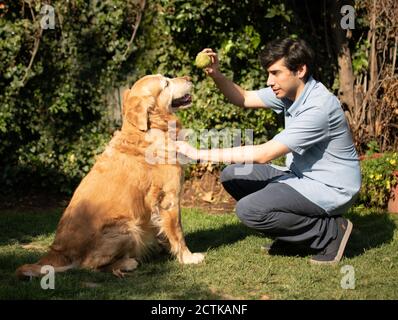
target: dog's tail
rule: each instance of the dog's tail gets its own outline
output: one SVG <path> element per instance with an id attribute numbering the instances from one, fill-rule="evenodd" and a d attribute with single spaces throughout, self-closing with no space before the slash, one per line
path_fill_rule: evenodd
<path id="1" fill-rule="evenodd" d="M 42 258 L 37 263 L 33 264 L 26 264 L 19 267 L 16 271 L 16 275 L 19 280 L 28 280 L 34 277 L 42 277 L 47 273 L 48 269 L 43 267 L 49 266 L 53 267 L 55 272 L 64 272 L 71 269 L 75 268 L 77 265 L 68 258 L 62 254 L 50 248 L 50 251 Z"/>

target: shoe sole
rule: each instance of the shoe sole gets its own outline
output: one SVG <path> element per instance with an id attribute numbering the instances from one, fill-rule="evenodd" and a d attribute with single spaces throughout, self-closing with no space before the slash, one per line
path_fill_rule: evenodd
<path id="1" fill-rule="evenodd" d="M 271 244 L 267 245 L 264 245 L 260 247 L 260 251 L 263 253 L 268 254 L 271 249 Z"/>
<path id="2" fill-rule="evenodd" d="M 339 247 L 337 254 L 334 260 L 328 261 L 321 261 L 310 259 L 310 263 L 312 264 L 319 265 L 334 265 L 339 263 L 342 257 L 345 250 L 345 248 L 351 234 L 353 227 L 353 225 L 351 221 L 347 219 L 347 228 Z"/>

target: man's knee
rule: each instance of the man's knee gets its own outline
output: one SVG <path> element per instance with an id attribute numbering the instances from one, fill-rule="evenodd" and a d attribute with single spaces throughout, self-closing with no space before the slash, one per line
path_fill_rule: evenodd
<path id="1" fill-rule="evenodd" d="M 237 202 L 236 207 L 236 214 L 243 224 L 249 227 L 271 235 L 273 234 L 273 232 L 279 228 L 278 217 L 274 211 L 269 210 L 265 207 L 259 208 L 252 206 L 252 201 L 249 196 L 248 198 L 243 198 Z"/>
<path id="2" fill-rule="evenodd" d="M 220 178 L 221 183 L 224 183 L 234 179 L 235 177 L 235 172 L 236 164 L 231 164 L 233 165 L 229 165 L 223 169 L 221 173 Z"/>
<path id="3" fill-rule="evenodd" d="M 236 205 L 235 209 L 237 217 L 245 224 L 246 220 L 248 220 L 249 217 L 251 213 L 250 212 L 246 202 L 244 198 L 243 198 L 236 203 Z"/>
<path id="4" fill-rule="evenodd" d="M 262 212 L 259 211 L 258 208 L 253 207 L 251 201 L 246 197 L 238 201 L 236 205 L 236 214 L 241 221 L 246 225 L 254 228 L 259 224 L 263 223 L 266 218 L 267 214 L 265 210 Z"/>

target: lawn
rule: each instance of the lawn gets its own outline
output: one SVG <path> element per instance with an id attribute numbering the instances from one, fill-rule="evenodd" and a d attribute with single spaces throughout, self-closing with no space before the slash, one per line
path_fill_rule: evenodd
<path id="1" fill-rule="evenodd" d="M 346 215 L 354 222 L 354 230 L 346 252 L 346 256 L 338 266 L 314 266 L 308 263 L 308 257 L 268 256 L 261 252 L 260 246 L 272 240 L 243 226 L 233 214 L 210 214 L 199 210 L 183 209 L 183 223 L 187 243 L 192 251 L 206 252 L 205 264 L 182 266 L 167 255 L 155 257 L 144 263 L 136 270 L 123 279 L 119 279 L 110 274 L 78 270 L 56 275 L 54 290 L 42 290 L 39 278 L 28 282 L 19 282 L 14 275 L 15 268 L 22 264 L 36 261 L 53 239 L 56 226 L 62 213 L 61 209 L 55 210 L 35 210 L 23 212 L 4 211 L 0 213 L 0 299 L 398 299 L 398 215 L 389 215 L 382 212 L 357 207 Z M 355 273 L 355 289 L 342 289 L 340 283 L 343 276 L 340 269 L 345 265 L 351 265 Z"/>

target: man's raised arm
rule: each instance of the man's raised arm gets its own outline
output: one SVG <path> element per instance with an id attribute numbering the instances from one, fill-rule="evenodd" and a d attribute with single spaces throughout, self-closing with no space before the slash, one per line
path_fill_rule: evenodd
<path id="1" fill-rule="evenodd" d="M 228 100 L 233 104 L 241 107 L 250 108 L 257 108 L 266 107 L 262 100 L 257 95 L 256 91 L 248 91 L 243 89 L 232 81 L 226 77 L 220 72 L 219 67 L 219 61 L 216 53 L 212 49 L 207 48 L 202 51 L 211 57 L 212 64 L 208 66 L 205 70 L 206 74 L 212 78 L 219 89 Z"/>

